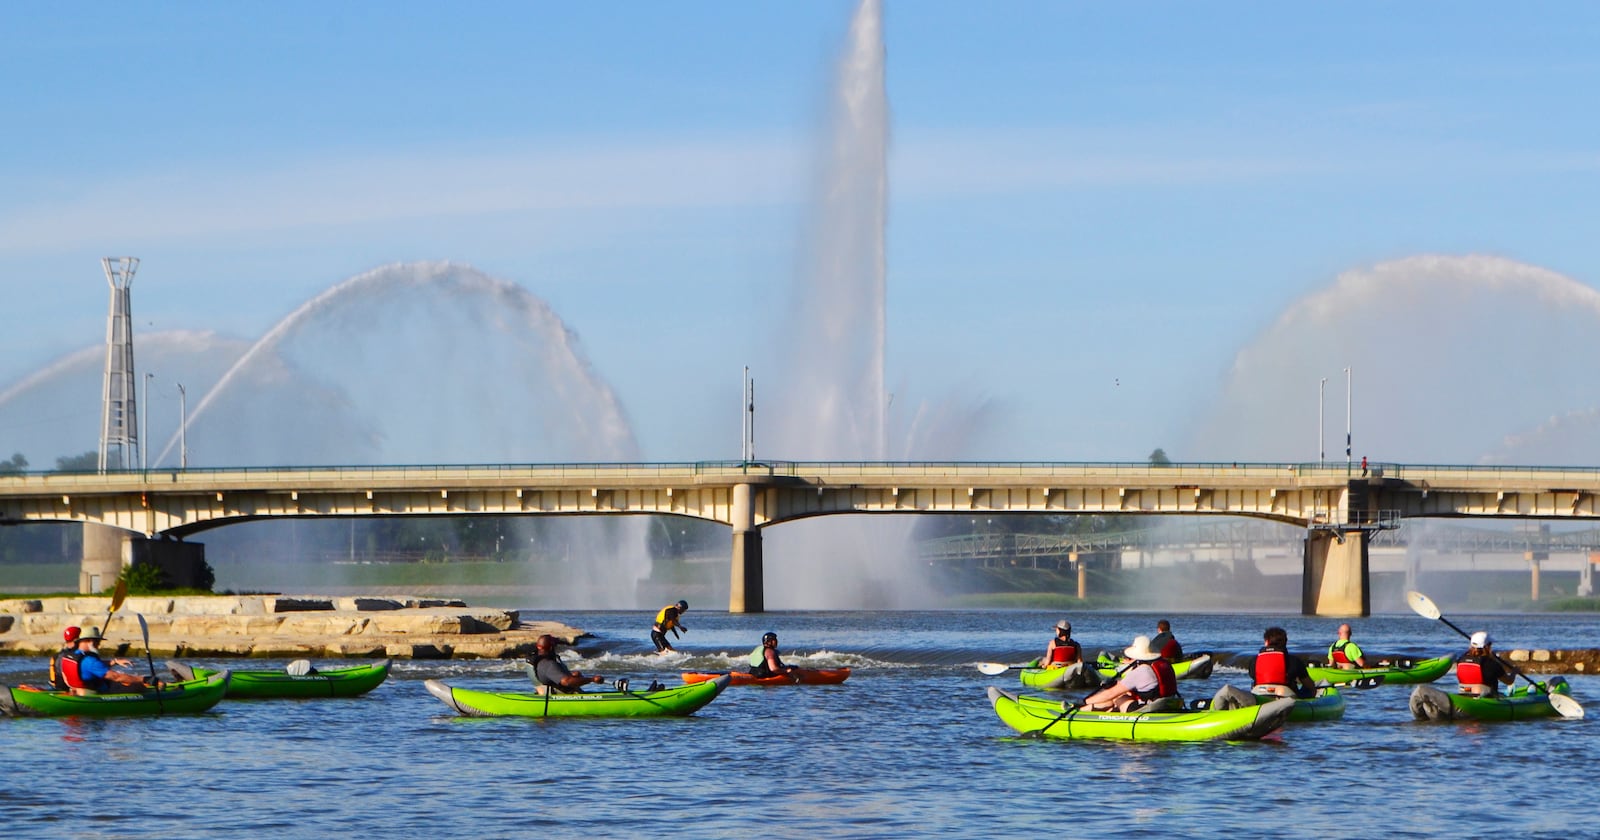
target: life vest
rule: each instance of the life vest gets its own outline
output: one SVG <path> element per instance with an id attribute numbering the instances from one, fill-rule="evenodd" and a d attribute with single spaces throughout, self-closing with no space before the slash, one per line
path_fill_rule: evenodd
<path id="1" fill-rule="evenodd" d="M 1081 659 L 1081 646 L 1076 642 L 1069 639 L 1065 642 L 1059 642 L 1051 651 L 1050 658 L 1047 665 L 1056 666 L 1062 666 L 1071 664 Z"/>
<path id="2" fill-rule="evenodd" d="M 1169 636 L 1168 640 L 1161 648 L 1159 652 L 1163 658 L 1170 661 L 1180 659 L 1184 656 L 1181 646 L 1175 638 Z"/>
<path id="3" fill-rule="evenodd" d="M 51 658 L 49 665 L 49 676 L 52 687 L 59 692 L 72 688 L 66 684 L 61 661 L 67 657 L 73 655 L 76 651 L 72 649 L 63 649 Z"/>
<path id="4" fill-rule="evenodd" d="M 1288 685 L 1287 664 L 1287 655 L 1285 651 L 1273 649 L 1264 649 L 1256 655 L 1254 671 L 1254 680 L 1257 685 Z"/>
<path id="5" fill-rule="evenodd" d="M 1178 691 L 1176 674 L 1170 662 L 1159 659 L 1143 663 L 1151 668 L 1157 679 L 1157 686 L 1154 690 L 1147 692 L 1134 691 L 1141 701 L 1147 702 L 1158 699 L 1176 696 Z"/>
<path id="6" fill-rule="evenodd" d="M 655 627 L 664 632 L 672 629 L 677 626 L 677 620 L 679 616 L 679 612 L 675 604 L 662 608 L 657 614 L 654 620 Z"/>
<path id="7" fill-rule="evenodd" d="M 1456 664 L 1456 673 L 1458 681 L 1462 686 L 1472 686 L 1485 685 L 1483 670 L 1476 657 L 1466 657 Z"/>
<path id="8" fill-rule="evenodd" d="M 88 689 L 92 687 L 87 685 L 80 672 L 80 666 L 83 656 L 82 652 L 74 650 L 70 652 L 64 652 L 59 656 L 60 680 L 65 689 Z"/>
<path id="9" fill-rule="evenodd" d="M 1347 665 L 1354 664 L 1345 652 L 1345 648 L 1351 643 L 1347 640 L 1342 639 L 1333 643 L 1330 647 L 1328 656 L 1330 663 L 1337 665 Z"/>
<path id="10" fill-rule="evenodd" d="M 754 647 L 747 659 L 748 664 L 750 668 L 755 669 L 762 668 L 765 664 L 765 644 Z"/>
<path id="11" fill-rule="evenodd" d="M 538 694 L 544 694 L 551 691 L 559 693 L 570 693 L 575 690 L 562 687 L 559 682 L 551 684 L 541 673 L 538 668 L 542 662 L 554 660 L 559 666 L 560 662 L 559 656 L 552 652 L 551 654 L 543 655 L 536 653 L 527 660 L 532 668 L 531 672 L 539 689 Z"/>

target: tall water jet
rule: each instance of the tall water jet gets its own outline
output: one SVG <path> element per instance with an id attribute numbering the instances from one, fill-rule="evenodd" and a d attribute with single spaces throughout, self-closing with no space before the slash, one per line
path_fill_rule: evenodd
<path id="1" fill-rule="evenodd" d="M 885 380 L 887 283 L 886 266 L 888 112 L 881 1 L 863 0 L 856 10 L 837 69 L 827 133 L 823 137 L 809 229 L 790 303 L 786 345 L 794 349 L 768 393 L 776 393 L 778 406 L 764 451 L 777 458 L 797 460 L 882 460 L 889 450 Z M 777 607 L 887 606 L 898 588 L 885 584 L 897 556 L 904 554 L 906 527 L 903 522 L 870 529 L 857 520 L 830 517 L 824 522 L 786 524 L 767 533 L 767 603 Z"/>

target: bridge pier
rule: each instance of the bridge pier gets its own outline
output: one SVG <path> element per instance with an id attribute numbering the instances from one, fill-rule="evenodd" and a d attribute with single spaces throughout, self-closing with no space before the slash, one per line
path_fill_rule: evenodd
<path id="1" fill-rule="evenodd" d="M 1305 542 L 1303 564 L 1302 615 L 1314 616 L 1363 617 L 1370 615 L 1370 597 L 1368 541 L 1369 533 L 1363 530 L 1349 530 L 1336 535 L 1333 531 L 1319 529 L 1308 532 Z"/>
<path id="2" fill-rule="evenodd" d="M 149 539 L 141 534 L 110 526 L 93 523 L 83 523 L 83 555 L 80 566 L 79 593 L 96 594 L 104 591 L 113 585 L 125 567 L 152 565 L 160 568 L 171 585 L 188 588 L 201 588 L 210 585 L 201 579 L 205 565 L 203 544 L 169 539 Z"/>
<path id="3" fill-rule="evenodd" d="M 764 613 L 764 599 L 761 531 L 754 525 L 755 503 L 755 485 L 741 482 L 732 487 L 732 554 L 730 576 L 729 613 Z"/>
<path id="4" fill-rule="evenodd" d="M 92 594 L 101 592 L 114 584 L 124 566 L 131 563 L 129 540 L 134 533 L 118 527 L 85 522 L 82 527 L 82 557 L 80 565 L 79 590 L 80 594 Z"/>

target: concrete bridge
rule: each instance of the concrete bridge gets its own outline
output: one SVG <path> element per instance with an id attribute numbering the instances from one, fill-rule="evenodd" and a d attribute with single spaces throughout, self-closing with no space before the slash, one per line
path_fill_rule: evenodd
<path id="1" fill-rule="evenodd" d="M 1600 519 L 1600 469 L 1376 464 L 1365 476 L 1343 464 L 910 462 L 694 462 L 676 463 L 194 469 L 83 473 L 30 473 L 0 477 L 0 525 L 27 522 L 82 522 L 86 531 L 80 589 L 95 590 L 128 563 L 182 561 L 204 550 L 185 538 L 230 523 L 271 518 L 424 515 L 681 515 L 725 523 L 733 529 L 730 612 L 763 611 L 761 530 L 789 521 L 833 514 L 970 514 L 974 513 L 1129 514 L 1260 517 L 1304 527 L 1302 610 L 1315 615 L 1368 615 L 1368 546 L 1374 535 L 1412 517 Z"/>

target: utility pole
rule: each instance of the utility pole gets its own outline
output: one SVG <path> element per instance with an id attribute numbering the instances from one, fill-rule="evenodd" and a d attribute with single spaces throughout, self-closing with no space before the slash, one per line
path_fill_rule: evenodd
<path id="1" fill-rule="evenodd" d="M 1346 445 L 1347 475 L 1351 472 L 1352 466 L 1351 408 L 1352 380 L 1352 368 L 1346 367 L 1344 371 L 1347 383 L 1347 424 Z"/>
<path id="2" fill-rule="evenodd" d="M 187 469 L 186 429 L 186 392 L 184 386 L 180 383 L 176 383 L 180 396 L 180 469 Z"/>

